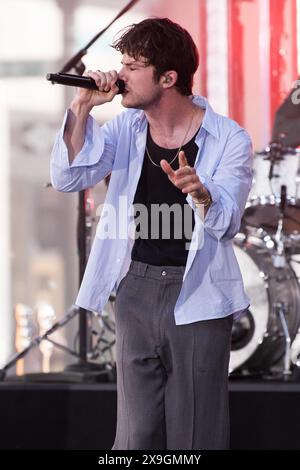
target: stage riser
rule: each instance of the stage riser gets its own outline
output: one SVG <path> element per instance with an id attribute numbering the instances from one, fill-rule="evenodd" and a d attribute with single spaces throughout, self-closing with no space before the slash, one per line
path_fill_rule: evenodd
<path id="1" fill-rule="evenodd" d="M 10 385 L 0 384 L 0 414 L 1 418 L 0 435 L 0 449 L 91 449 L 110 449 L 114 438 L 116 418 L 116 388 L 114 384 L 80 385 Z M 270 386 L 265 390 L 257 391 L 233 384 L 230 391 L 231 435 L 231 449 L 300 449 L 300 385 L 282 389 Z"/>

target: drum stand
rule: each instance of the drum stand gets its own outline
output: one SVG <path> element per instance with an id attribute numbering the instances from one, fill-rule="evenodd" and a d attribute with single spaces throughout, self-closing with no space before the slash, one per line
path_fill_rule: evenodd
<path id="1" fill-rule="evenodd" d="M 288 305 L 282 302 L 278 302 L 274 304 L 274 308 L 276 315 L 279 319 L 280 324 L 285 338 L 285 351 L 283 363 L 283 369 L 282 373 L 285 381 L 291 374 L 291 338 L 289 332 L 287 323 L 285 318 L 288 311 Z"/>
<path id="2" fill-rule="evenodd" d="M 286 204 L 286 186 L 282 184 L 281 188 L 280 209 L 280 214 L 277 228 L 276 233 L 274 238 L 276 243 L 276 253 L 273 257 L 273 261 L 274 267 L 279 269 L 285 267 L 286 265 L 285 244 L 283 232 L 283 224 L 285 212 Z M 286 315 L 288 312 L 288 304 L 283 302 L 276 302 L 273 306 L 276 317 L 278 317 L 285 340 L 285 350 L 283 364 L 283 369 L 282 373 L 285 380 L 291 375 L 291 339 L 286 320 Z"/>
<path id="3" fill-rule="evenodd" d="M 284 268 L 286 266 L 286 262 L 285 247 L 283 236 L 283 215 L 281 215 L 279 219 L 278 225 L 276 233 L 274 237 L 275 243 L 276 241 L 276 252 L 273 256 L 273 263 L 274 267 L 280 269 L 280 268 Z"/>
<path id="4" fill-rule="evenodd" d="M 271 184 L 271 182 L 274 177 L 278 177 L 278 175 L 274 175 L 274 172 L 273 174 L 275 164 L 276 164 L 282 160 L 283 160 L 283 148 L 282 143 L 278 142 L 272 142 L 269 147 L 269 156 L 265 158 L 269 160 L 270 160 L 270 165 L 268 178 L 270 182 Z"/>

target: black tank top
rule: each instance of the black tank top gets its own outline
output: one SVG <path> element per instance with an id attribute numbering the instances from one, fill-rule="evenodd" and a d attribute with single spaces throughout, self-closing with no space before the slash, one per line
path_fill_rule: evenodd
<path id="1" fill-rule="evenodd" d="M 188 254 L 188 245 L 191 239 L 194 226 L 194 214 L 192 209 L 186 201 L 187 195 L 173 185 L 161 168 L 154 165 L 145 151 L 142 169 L 134 200 L 136 232 L 136 237 L 131 256 L 133 260 L 154 265 L 185 266 Z M 170 163 L 179 149 L 166 149 L 159 146 L 152 140 L 148 126 L 147 141 L 147 148 L 152 160 L 158 164 L 164 158 Z M 195 138 L 199 130 L 191 140 L 182 147 L 190 166 L 194 166 L 198 148 L 195 142 Z M 174 170 L 179 169 L 178 156 L 171 165 Z M 137 204 L 143 204 L 143 214 L 138 209 Z M 174 204 L 176 204 L 174 212 L 167 209 Z M 159 206 L 165 204 L 164 208 Z"/>

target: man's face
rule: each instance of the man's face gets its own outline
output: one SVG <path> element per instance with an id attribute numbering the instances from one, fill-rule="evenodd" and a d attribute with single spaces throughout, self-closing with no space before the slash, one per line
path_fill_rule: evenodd
<path id="1" fill-rule="evenodd" d="M 122 105 L 127 108 L 134 108 L 147 110 L 148 109 L 159 101 L 163 90 L 160 84 L 154 80 L 154 66 L 148 65 L 143 57 L 136 60 L 132 57 L 124 53 L 121 63 L 122 63 L 122 67 L 119 73 L 119 78 L 125 81 L 125 91 L 122 96 Z"/>

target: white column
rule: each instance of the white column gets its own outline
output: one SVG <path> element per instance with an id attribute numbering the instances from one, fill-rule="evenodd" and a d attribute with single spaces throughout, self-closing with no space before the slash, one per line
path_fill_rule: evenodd
<path id="1" fill-rule="evenodd" d="M 261 129 L 259 142 L 260 148 L 264 148 L 269 143 L 271 134 L 271 125 L 269 117 L 270 103 L 270 19 L 269 2 L 258 2 L 259 12 L 259 71 L 259 82 L 261 87 L 259 91 L 260 108 L 263 116 L 264 114 L 266 119 L 261 119 L 260 122 Z"/>
<path id="2" fill-rule="evenodd" d="M 207 85 L 208 99 L 214 110 L 224 115 L 228 115 L 228 49 L 227 0 L 206 0 L 207 18 Z"/>

